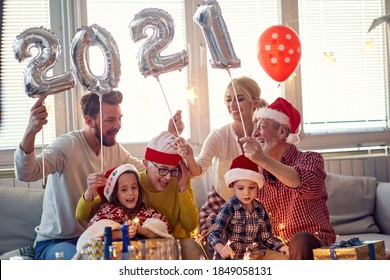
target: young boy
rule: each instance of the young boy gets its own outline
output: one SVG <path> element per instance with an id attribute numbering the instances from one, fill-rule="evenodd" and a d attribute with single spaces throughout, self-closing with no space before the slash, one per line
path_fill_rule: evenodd
<path id="1" fill-rule="evenodd" d="M 208 234 L 208 241 L 221 258 L 242 259 L 245 257 L 250 259 L 271 260 L 279 259 L 284 260 L 288 260 L 288 247 L 277 237 L 273 234 L 268 214 L 263 206 L 256 198 L 258 190 L 263 186 L 264 177 L 259 172 L 258 166 L 243 155 L 233 160 L 231 168 L 224 176 L 227 186 L 233 189 L 234 194 L 226 202 L 219 211 L 215 221 L 216 227 Z"/>

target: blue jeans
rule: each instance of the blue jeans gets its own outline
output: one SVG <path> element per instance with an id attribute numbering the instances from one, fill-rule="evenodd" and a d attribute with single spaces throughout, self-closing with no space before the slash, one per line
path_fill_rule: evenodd
<path id="1" fill-rule="evenodd" d="M 55 253 L 58 252 L 64 252 L 64 260 L 70 260 L 76 253 L 76 246 L 78 238 L 71 239 L 59 239 L 40 241 L 36 243 L 35 250 L 35 260 L 56 260 Z"/>

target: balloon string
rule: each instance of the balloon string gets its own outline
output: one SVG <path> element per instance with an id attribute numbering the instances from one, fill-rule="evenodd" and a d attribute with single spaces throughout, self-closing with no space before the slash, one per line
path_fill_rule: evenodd
<path id="1" fill-rule="evenodd" d="M 231 80 L 231 84 L 233 89 L 236 101 L 239 112 L 240 117 L 243 128 L 245 138 L 246 136 L 247 138 L 247 133 L 246 131 L 244 122 L 240 106 L 239 105 L 238 97 L 236 91 L 235 86 L 233 82 L 233 81 L 229 68 L 227 68 L 227 70 L 229 74 Z"/>
<path id="2" fill-rule="evenodd" d="M 41 145 L 42 153 L 41 151 L 42 157 L 42 170 L 43 174 L 42 185 L 44 189 L 46 184 L 45 172 L 46 174 L 45 169 L 45 165 L 44 148 L 44 128 L 42 127 L 41 141 L 42 141 Z M 45 101 L 43 101 L 43 105 L 45 105 Z"/>
<path id="3" fill-rule="evenodd" d="M 101 167 L 100 171 L 103 172 L 103 158 L 104 160 L 103 153 L 103 132 L 102 115 L 102 94 L 99 94 L 99 98 L 100 114 L 100 149 L 101 163 Z"/>
<path id="4" fill-rule="evenodd" d="M 160 88 L 162 92 L 166 103 L 173 123 L 176 131 L 177 132 L 177 136 L 181 135 L 180 134 L 177 127 L 174 119 L 173 116 L 172 112 L 167 99 L 165 93 L 163 89 L 160 81 L 158 77 L 156 77 L 157 80 L 160 86 Z"/>

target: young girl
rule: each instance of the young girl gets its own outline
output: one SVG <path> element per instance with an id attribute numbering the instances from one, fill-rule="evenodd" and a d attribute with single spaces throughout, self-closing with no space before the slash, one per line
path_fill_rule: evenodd
<path id="1" fill-rule="evenodd" d="M 134 238 L 137 234 L 147 238 L 164 237 L 170 237 L 171 230 L 166 216 L 142 202 L 142 197 L 139 173 L 133 165 L 129 164 L 124 164 L 106 171 L 107 182 L 103 189 L 98 187 L 98 192 L 102 202 L 96 213 L 90 221 L 87 229 L 80 238 L 84 242 L 88 238 L 103 236 L 104 225 L 113 227 L 112 238 L 113 240 L 122 238 L 122 233 L 119 229 L 121 224 L 126 223 L 129 225 L 129 237 Z M 143 226 L 144 222 L 148 219 L 148 221 L 159 220 L 163 222 L 166 228 L 165 232 L 155 231 L 153 225 L 147 226 Z"/>
<path id="2" fill-rule="evenodd" d="M 231 168 L 224 176 L 227 185 L 234 190 L 231 198 L 227 200 L 220 210 L 215 221 L 215 228 L 208 234 L 208 242 L 220 256 L 221 258 L 242 259 L 246 257 L 249 259 L 260 259 L 264 260 L 277 259 L 288 260 L 288 247 L 278 238 L 273 234 L 268 214 L 263 206 L 256 198 L 258 190 L 263 186 L 264 177 L 259 172 L 258 166 L 242 155 L 233 160 Z"/>

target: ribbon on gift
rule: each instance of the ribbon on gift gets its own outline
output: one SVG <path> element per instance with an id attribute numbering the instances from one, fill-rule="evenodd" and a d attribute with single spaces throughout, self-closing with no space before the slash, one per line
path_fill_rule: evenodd
<path id="1" fill-rule="evenodd" d="M 330 246 L 330 256 L 332 260 L 337 260 L 336 249 L 341 248 L 351 247 L 363 245 L 365 244 L 357 237 L 354 237 L 350 239 L 345 241 L 345 240 L 340 241 L 331 245 Z M 375 251 L 374 244 L 372 243 L 368 243 L 369 250 L 370 260 L 374 260 L 376 259 L 375 255 Z"/>

